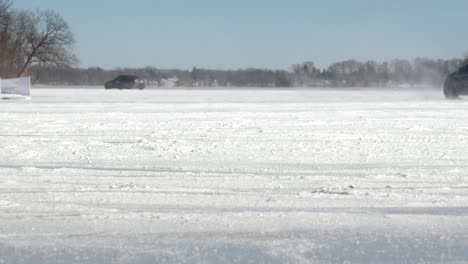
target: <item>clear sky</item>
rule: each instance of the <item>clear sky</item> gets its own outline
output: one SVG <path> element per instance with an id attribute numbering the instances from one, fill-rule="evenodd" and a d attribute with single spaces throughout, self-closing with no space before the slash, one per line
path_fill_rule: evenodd
<path id="1" fill-rule="evenodd" d="M 189 69 L 194 66 L 209 68 L 234 69 L 252 67 L 286 69 L 296 62 L 313 61 L 320 67 L 325 67 L 333 62 L 346 59 L 373 60 L 381 61 L 396 58 L 411 59 L 417 57 L 444 58 L 462 57 L 468 50 L 468 0 L 462 0 L 242 0 L 50 0 L 15 0 L 15 7 L 33 9 L 37 8 L 57 10 L 69 23 L 77 40 L 75 50 L 82 67 L 99 66 L 106 68 L 154 66 L 160 68 L 176 68 Z"/>

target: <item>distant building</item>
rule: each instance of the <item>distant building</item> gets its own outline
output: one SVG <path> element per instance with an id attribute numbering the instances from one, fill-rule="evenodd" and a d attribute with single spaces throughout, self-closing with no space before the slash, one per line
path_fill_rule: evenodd
<path id="1" fill-rule="evenodd" d="M 173 77 L 169 78 L 161 79 L 159 83 L 159 86 L 166 87 L 176 87 L 183 86 L 183 82 L 178 78 L 176 77 Z"/>

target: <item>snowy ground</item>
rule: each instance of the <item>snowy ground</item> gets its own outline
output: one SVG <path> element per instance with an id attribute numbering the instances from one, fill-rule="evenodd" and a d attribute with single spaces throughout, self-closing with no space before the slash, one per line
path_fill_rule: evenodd
<path id="1" fill-rule="evenodd" d="M 330 263 L 468 263 L 468 101 L 445 101 L 439 91 L 414 92 L 271 90 L 178 90 L 106 91 L 99 89 L 35 89 L 30 100 L 0 100 L 0 263 Z"/>

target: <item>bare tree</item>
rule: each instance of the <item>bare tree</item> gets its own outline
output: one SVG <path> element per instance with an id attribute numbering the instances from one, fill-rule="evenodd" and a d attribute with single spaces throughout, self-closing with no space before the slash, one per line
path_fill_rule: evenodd
<path id="1" fill-rule="evenodd" d="M 11 11 L 12 1 L 10 0 L 0 0 L 0 26 L 2 29 L 2 31 L 7 24 L 8 24 L 11 19 Z"/>
<path id="2" fill-rule="evenodd" d="M 6 72 L 9 68 L 9 59 L 10 55 L 9 48 L 11 31 L 11 27 L 13 22 L 11 7 L 11 0 L 0 0 L 0 72 L 1 76 L 6 75 Z"/>
<path id="3" fill-rule="evenodd" d="M 38 10 L 34 12 L 22 11 L 18 17 L 17 21 L 19 30 L 17 38 L 23 56 L 23 60 L 17 74 L 18 77 L 24 74 L 28 67 L 34 64 L 59 66 L 59 67 L 72 65 L 77 62 L 77 57 L 72 53 L 72 49 L 75 42 L 74 37 L 68 24 L 59 14 L 51 10 L 44 11 Z"/>

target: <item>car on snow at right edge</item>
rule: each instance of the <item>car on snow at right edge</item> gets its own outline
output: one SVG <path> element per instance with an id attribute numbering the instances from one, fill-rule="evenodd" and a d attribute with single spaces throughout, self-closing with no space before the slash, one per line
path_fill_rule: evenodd
<path id="1" fill-rule="evenodd" d="M 446 79 L 444 83 L 444 94 L 447 99 L 455 99 L 459 97 L 461 95 L 468 95 L 468 64 L 459 69 L 459 70 L 449 75 Z"/>

